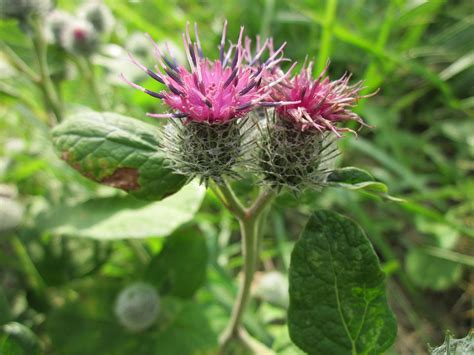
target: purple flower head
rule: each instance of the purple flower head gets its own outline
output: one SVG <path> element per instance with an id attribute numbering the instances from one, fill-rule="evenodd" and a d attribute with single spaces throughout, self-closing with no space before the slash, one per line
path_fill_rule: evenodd
<path id="1" fill-rule="evenodd" d="M 361 96 L 360 92 L 363 88 L 363 82 L 361 81 L 350 86 L 349 82 L 351 74 L 344 74 L 340 79 L 332 81 L 325 75 L 328 69 L 329 63 L 316 80 L 312 78 L 312 71 L 313 63 L 309 61 L 309 65 L 304 65 L 300 73 L 294 76 L 290 79 L 285 80 L 272 91 L 272 98 L 276 101 L 299 101 L 298 103 L 281 106 L 275 108 L 278 116 L 291 123 L 297 128 L 302 131 L 314 131 L 322 133 L 330 131 L 340 138 L 342 131 L 355 132 L 348 128 L 337 127 L 338 122 L 354 120 L 362 125 L 366 125 L 359 116 L 350 109 L 357 104 L 359 99 L 368 96 Z"/>
<path id="2" fill-rule="evenodd" d="M 166 86 L 167 90 L 159 92 L 154 92 L 127 81 L 132 86 L 152 96 L 162 100 L 171 108 L 172 113 L 164 114 L 147 114 L 152 117 L 163 118 L 184 118 L 188 121 L 216 124 L 225 123 L 237 118 L 243 117 L 257 106 L 278 106 L 287 103 L 274 101 L 268 102 L 264 100 L 270 99 L 271 89 L 280 82 L 285 79 L 289 71 L 270 81 L 264 79 L 268 71 L 282 60 L 283 45 L 271 54 L 265 62 L 259 61 L 269 42 L 265 41 L 254 56 L 250 55 L 250 49 L 242 46 L 243 28 L 242 26 L 237 43 L 232 45 L 226 50 L 225 46 L 227 23 L 225 21 L 221 42 L 219 47 L 220 51 L 219 59 L 212 61 L 204 56 L 199 38 L 196 23 L 195 28 L 196 41 L 192 43 L 188 23 L 183 39 L 186 54 L 190 69 L 177 64 L 162 53 L 157 44 L 153 42 L 159 66 L 156 72 L 145 67 L 132 58 L 132 61 L 148 74 L 152 78 Z M 251 63 L 247 60 L 252 56 Z"/>

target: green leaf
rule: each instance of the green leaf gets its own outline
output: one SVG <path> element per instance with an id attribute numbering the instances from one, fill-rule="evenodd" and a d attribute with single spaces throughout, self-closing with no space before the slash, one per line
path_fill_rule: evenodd
<path id="1" fill-rule="evenodd" d="M 331 211 L 318 211 L 312 215 L 292 253 L 290 271 L 290 303 L 288 318 L 290 337 L 301 349 L 311 354 L 381 354 L 394 342 L 397 327 L 395 319 L 387 303 L 385 287 L 385 276 L 380 267 L 378 259 L 371 244 L 359 226 L 349 219 Z"/>
<path id="2" fill-rule="evenodd" d="M 181 225 L 191 220 L 199 208 L 205 194 L 205 188 L 193 182 L 182 189 L 177 193 L 161 201 L 152 203 L 141 201 L 129 196 L 123 197 L 95 198 L 77 205 L 56 206 L 38 219 L 37 225 L 42 230 L 48 231 L 54 235 L 100 239 L 105 240 L 135 238 L 141 238 L 167 236 Z"/>
<path id="3" fill-rule="evenodd" d="M 327 182 L 329 186 L 337 187 L 341 187 L 352 190 L 363 190 L 371 194 L 379 196 L 395 202 L 402 202 L 403 200 L 399 198 L 388 195 L 388 187 L 384 184 L 375 180 L 375 178 L 369 173 L 361 169 L 353 167 L 345 167 L 343 168 L 334 170 L 327 176 Z"/>
<path id="4" fill-rule="evenodd" d="M 441 291 L 451 288 L 459 282 L 462 276 L 463 266 L 459 263 L 444 259 L 427 253 L 421 248 L 412 248 L 409 252 L 405 260 L 405 265 L 406 271 L 409 277 L 415 284 L 421 288 L 425 288 L 437 291 Z"/>
<path id="5" fill-rule="evenodd" d="M 171 235 L 166 241 L 161 253 L 154 257 L 150 263 L 147 270 L 146 280 L 157 287 L 162 294 L 185 298 L 191 298 L 197 289 L 203 284 L 206 275 L 208 252 L 205 237 L 200 233 L 196 231 L 196 227 L 191 227 L 178 230 Z"/>
<path id="6" fill-rule="evenodd" d="M 70 118 L 52 130 L 52 139 L 56 148 L 61 154 L 61 158 L 85 176 L 93 180 L 106 185 L 122 189 L 139 198 L 149 200 L 159 200 L 178 191 L 187 181 L 186 177 L 173 173 L 163 153 L 159 148 L 158 131 L 156 127 L 138 120 L 113 113 L 85 112 Z"/>

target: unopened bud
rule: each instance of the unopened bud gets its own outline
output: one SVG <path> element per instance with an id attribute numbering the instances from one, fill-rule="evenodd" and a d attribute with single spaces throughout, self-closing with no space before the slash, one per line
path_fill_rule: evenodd
<path id="1" fill-rule="evenodd" d="M 431 355 L 465 355 L 474 353 L 474 330 L 471 330 L 469 334 L 465 337 L 460 339 L 455 339 L 449 334 L 447 335 L 444 343 L 440 346 L 436 348 L 431 349 L 430 352 Z"/>
<path id="2" fill-rule="evenodd" d="M 263 128 L 260 147 L 255 156 L 257 163 L 256 171 L 262 176 L 262 182 L 272 187 L 279 188 L 287 187 L 294 191 L 298 192 L 308 188 L 319 188 L 324 185 L 338 152 L 337 147 L 331 134 L 327 132 L 302 131 L 290 123 L 283 120 L 274 119 L 267 122 L 267 127 Z"/>
<path id="3" fill-rule="evenodd" d="M 54 43 L 60 46 L 63 46 L 63 34 L 67 26 L 74 22 L 74 20 L 71 15 L 63 11 L 58 10 L 54 10 L 46 17 L 47 33 L 48 40 L 52 43 Z"/>
<path id="4" fill-rule="evenodd" d="M 8 232 L 12 230 L 17 227 L 20 223 L 22 219 L 24 210 L 23 206 L 13 199 L 2 195 L 0 195 L 0 234 Z"/>
<path id="5" fill-rule="evenodd" d="M 130 52 L 134 55 L 142 58 L 143 59 L 148 59 L 152 57 L 153 51 L 151 45 L 150 47 L 150 42 L 143 33 L 137 32 L 133 32 L 128 38 L 125 44 L 126 50 Z"/>
<path id="6" fill-rule="evenodd" d="M 33 15 L 45 15 L 51 8 L 51 0 L 0 0 L 0 18 L 15 18 L 23 20 Z"/>
<path id="7" fill-rule="evenodd" d="M 259 298 L 274 305 L 282 307 L 287 308 L 289 304 L 289 297 L 288 288 L 289 286 L 287 277 L 281 273 L 277 271 L 272 271 L 264 274 L 257 279 L 255 288 L 254 295 Z"/>
<path id="8" fill-rule="evenodd" d="M 114 18 L 110 10 L 107 6 L 100 2 L 96 1 L 90 1 L 83 5 L 79 10 L 79 16 L 83 19 L 91 23 L 96 31 L 101 34 L 107 34 L 111 31 L 114 24 Z"/>
<path id="9" fill-rule="evenodd" d="M 152 285 L 141 282 L 137 282 L 123 289 L 119 294 L 115 304 L 115 314 L 121 324 L 127 329 L 132 332 L 140 332 L 150 327 L 156 320 L 158 316 L 160 308 L 160 299 L 157 291 Z"/>
<path id="10" fill-rule="evenodd" d="M 76 54 L 85 56 L 89 56 L 95 52 L 98 48 L 99 44 L 99 39 L 97 33 L 94 28 L 89 22 L 81 20 L 77 20 L 65 27 L 62 36 L 61 42 L 65 48 L 71 52 Z"/>

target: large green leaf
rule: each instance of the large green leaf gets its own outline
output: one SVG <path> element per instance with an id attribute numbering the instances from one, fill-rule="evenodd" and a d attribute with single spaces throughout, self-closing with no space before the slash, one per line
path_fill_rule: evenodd
<path id="1" fill-rule="evenodd" d="M 381 354 L 393 343 L 396 333 L 396 321 L 387 304 L 385 285 L 385 276 L 380 267 L 379 262 L 371 244 L 359 226 L 349 219 L 331 211 L 318 211 L 312 215 L 300 239 L 296 244 L 291 258 L 290 275 L 290 305 L 288 315 L 288 322 L 291 339 L 302 349 L 311 354 Z"/>
<path id="2" fill-rule="evenodd" d="M 148 282 L 153 284 L 164 294 L 185 298 L 190 298 L 202 284 L 205 278 L 207 266 L 207 247 L 205 237 L 194 228 L 189 227 L 180 229 L 167 238 L 163 250 L 149 264 L 146 277 Z"/>
<path id="3" fill-rule="evenodd" d="M 96 198 L 77 205 L 69 206 L 58 206 L 52 209 L 38 220 L 38 227 L 55 235 L 101 239 L 112 239 L 145 238 L 155 236 L 166 236 L 173 232 L 176 228 L 192 219 L 200 206 L 205 194 L 205 188 L 193 182 L 182 189 L 177 193 L 160 201 L 152 203 L 141 201 L 129 196 L 123 197 Z"/>
<path id="4" fill-rule="evenodd" d="M 93 180 L 106 185 L 122 189 L 139 198 L 150 200 L 159 200 L 179 190 L 187 181 L 186 177 L 175 174 L 169 166 L 163 152 L 159 149 L 158 132 L 157 128 L 144 122 L 131 118 L 113 113 L 85 112 L 70 118 L 52 130 L 52 139 L 55 146 L 60 152 L 63 159 L 82 174 Z"/>
<path id="5" fill-rule="evenodd" d="M 346 188 L 352 190 L 362 190 L 368 193 L 382 197 L 393 201 L 400 202 L 404 200 L 389 195 L 387 186 L 381 182 L 377 181 L 371 174 L 361 169 L 353 167 L 345 167 L 343 168 L 334 170 L 327 176 L 327 182 L 329 186 L 340 187 Z"/>

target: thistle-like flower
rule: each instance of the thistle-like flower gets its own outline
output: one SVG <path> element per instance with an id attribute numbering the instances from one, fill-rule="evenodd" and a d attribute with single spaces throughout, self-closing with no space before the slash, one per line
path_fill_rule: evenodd
<path id="1" fill-rule="evenodd" d="M 341 136 L 340 132 L 349 131 L 354 132 L 350 129 L 336 126 L 339 122 L 352 120 L 360 124 L 365 125 L 361 118 L 351 110 L 357 103 L 360 98 L 365 97 L 360 95 L 360 92 L 363 88 L 363 82 L 359 81 L 353 85 L 348 85 L 351 75 L 347 74 L 343 75 L 339 80 L 331 81 L 326 75 L 329 64 L 322 72 L 315 81 L 312 77 L 312 70 L 313 64 L 311 61 L 306 68 L 305 65 L 300 73 L 285 81 L 273 90 L 272 98 L 277 101 L 285 100 L 288 101 L 300 101 L 297 103 L 283 106 L 276 109 L 278 116 L 282 119 L 291 122 L 294 126 L 302 131 L 313 130 L 321 133 L 331 131 L 337 136 Z"/>
<path id="2" fill-rule="evenodd" d="M 241 160 L 245 152 L 242 127 L 247 114 L 258 106 L 278 106 L 286 103 L 270 99 L 271 89 L 285 78 L 289 73 L 283 74 L 271 81 L 263 80 L 267 71 L 282 60 L 283 45 L 271 54 L 265 62 L 254 66 L 244 62 L 250 55 L 242 45 L 243 27 L 241 29 L 237 43 L 225 48 L 227 22 L 225 22 L 219 49 L 219 59 L 212 61 L 204 56 L 195 24 L 195 43 L 190 38 L 189 23 L 183 38 L 184 46 L 190 69 L 178 64 L 162 53 L 158 45 L 153 42 L 156 56 L 158 61 L 157 71 L 153 71 L 139 63 L 131 56 L 132 61 L 151 77 L 167 88 L 159 93 L 149 90 L 130 82 L 124 78 L 130 85 L 156 98 L 160 99 L 171 109 L 170 113 L 159 114 L 149 113 L 150 117 L 175 119 L 165 129 L 163 144 L 177 172 L 193 177 L 200 177 L 205 183 L 209 179 L 219 180 L 223 175 L 235 176 L 234 166 Z M 254 57 L 256 63 L 267 48 L 266 40 Z"/>
<path id="3" fill-rule="evenodd" d="M 302 71 L 290 79 L 286 79 L 273 89 L 271 96 L 276 101 L 292 101 L 296 103 L 276 107 L 272 112 L 267 113 L 267 122 L 261 132 L 261 137 L 254 161 L 258 162 L 256 169 L 260 174 L 264 183 L 277 188 L 287 187 L 297 192 L 307 188 L 318 188 L 325 185 L 326 179 L 333 167 L 335 157 L 339 154 L 335 141 L 335 137 L 340 137 L 342 132 L 346 131 L 355 132 L 351 129 L 337 126 L 340 122 L 353 120 L 365 126 L 361 118 L 351 110 L 362 96 L 359 94 L 363 87 L 363 83 L 359 82 L 353 85 L 349 85 L 350 75 L 345 75 L 340 79 L 332 81 L 326 76 L 327 66 L 315 81 L 311 76 L 313 65 L 311 61 L 306 67 L 304 64 Z"/>

